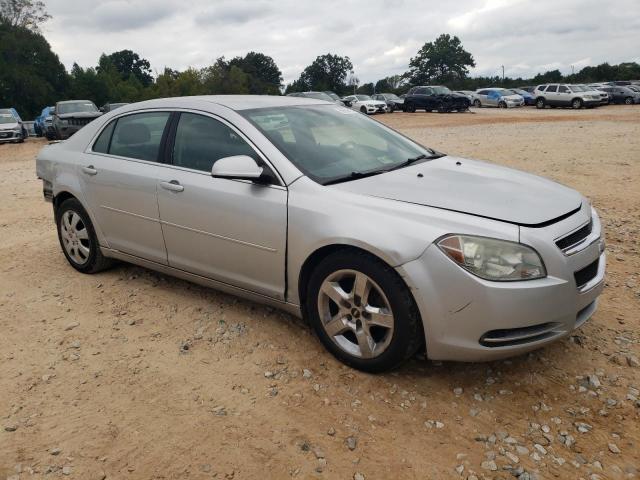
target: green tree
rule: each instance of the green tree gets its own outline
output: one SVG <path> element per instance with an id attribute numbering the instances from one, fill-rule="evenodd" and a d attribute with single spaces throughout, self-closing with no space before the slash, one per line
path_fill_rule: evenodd
<path id="1" fill-rule="evenodd" d="M 68 85 L 68 78 L 64 67 L 43 36 L 25 27 L 14 26 L 0 18 L 0 105 L 15 107 L 23 118 L 32 118 L 39 114 L 43 107 L 51 105 L 63 95 Z"/>
<path id="2" fill-rule="evenodd" d="M 214 64 L 203 69 L 202 74 L 204 89 L 207 94 L 246 94 L 250 93 L 250 76 L 237 66 L 231 65 L 223 57 L 219 57 Z"/>
<path id="3" fill-rule="evenodd" d="M 407 77 L 412 84 L 447 83 L 464 78 L 468 75 L 469 67 L 475 67 L 475 62 L 473 56 L 463 48 L 461 41 L 456 35 L 452 37 L 448 34 L 442 34 L 433 42 L 426 42 L 415 57 L 411 58 L 409 63 L 410 69 L 407 73 Z"/>
<path id="4" fill-rule="evenodd" d="M 40 0 L 0 0 L 0 18 L 15 27 L 23 27 L 35 32 L 39 31 L 39 25 L 52 17 L 46 12 L 44 2 Z"/>
<path id="5" fill-rule="evenodd" d="M 141 57 L 136 53 L 130 50 L 121 50 L 107 55 L 103 54 L 101 55 L 97 69 L 98 72 L 108 69 L 112 64 L 119 73 L 123 80 L 128 80 L 130 76 L 134 76 L 140 81 L 143 86 L 148 87 L 153 82 L 153 78 L 151 74 L 151 69 L 149 61 Z"/>
<path id="6" fill-rule="evenodd" d="M 250 94 L 267 94 L 276 95 L 280 93 L 280 88 L 282 84 L 282 74 L 273 58 L 258 52 L 250 52 L 243 57 L 235 57 L 228 62 L 229 67 L 236 66 L 248 75 L 248 89 Z"/>
<path id="7" fill-rule="evenodd" d="M 300 77 L 300 81 L 310 89 L 319 91 L 330 90 L 340 94 L 347 90 L 346 80 L 349 72 L 354 68 L 349 58 L 331 54 L 330 53 L 325 55 L 319 56 L 310 65 L 305 68 Z"/>

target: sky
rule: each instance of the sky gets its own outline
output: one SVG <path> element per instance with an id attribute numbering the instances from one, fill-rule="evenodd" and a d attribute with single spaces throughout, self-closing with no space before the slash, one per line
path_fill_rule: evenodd
<path id="1" fill-rule="evenodd" d="M 161 72 L 165 66 L 180 70 L 209 65 L 220 56 L 228 58 L 256 51 L 271 55 L 279 66 L 286 84 L 299 77 L 301 71 L 319 55 L 332 53 L 350 57 L 357 78 L 363 83 L 406 72 L 410 60 L 425 42 L 432 41 L 443 33 L 456 34 L 477 62 L 470 75 L 500 75 L 504 64 L 505 76 L 526 77 L 557 68 L 564 73 L 607 61 L 614 64 L 626 61 L 640 62 L 640 0 L 616 0 L 612 2 L 597 0 L 322 0 L 153 0 L 44 0 L 52 18 L 42 28 L 43 33 L 68 70 L 75 62 L 84 67 L 95 66 L 101 53 L 130 49 L 149 60 L 154 71 Z"/>

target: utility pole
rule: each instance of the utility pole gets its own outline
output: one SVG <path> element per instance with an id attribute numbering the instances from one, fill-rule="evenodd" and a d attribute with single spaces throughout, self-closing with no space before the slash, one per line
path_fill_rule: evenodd
<path id="1" fill-rule="evenodd" d="M 571 65 L 572 73 L 573 76 L 575 72 L 574 71 L 574 67 L 575 66 Z"/>
<path id="2" fill-rule="evenodd" d="M 504 69 L 504 65 L 501 65 L 502 71 L 502 80 L 504 83 L 505 76 Z"/>

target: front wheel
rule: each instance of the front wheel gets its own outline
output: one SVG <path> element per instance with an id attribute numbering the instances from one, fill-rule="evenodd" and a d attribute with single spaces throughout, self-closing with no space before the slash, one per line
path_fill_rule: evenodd
<path id="1" fill-rule="evenodd" d="M 507 104 L 504 102 L 499 102 L 498 107 L 501 108 L 507 108 Z"/>
<path id="2" fill-rule="evenodd" d="M 367 110 L 366 107 L 362 106 L 360 109 L 360 112 L 366 115 L 367 114 Z"/>
<path id="3" fill-rule="evenodd" d="M 571 105 L 573 109 L 581 109 L 583 106 L 583 102 L 581 99 L 577 98 L 573 100 Z"/>
<path id="4" fill-rule="evenodd" d="M 481 101 L 477 99 L 476 98 L 473 102 L 474 107 L 479 108 L 481 107 Z"/>
<path id="5" fill-rule="evenodd" d="M 305 313 L 322 343 L 337 359 L 354 368 L 373 373 L 381 372 L 394 368 L 415 354 L 423 343 L 422 323 L 418 309 L 408 288 L 396 271 L 375 257 L 365 252 L 349 250 L 342 250 L 328 256 L 311 274 L 305 305 Z"/>
<path id="6" fill-rule="evenodd" d="M 630 97 L 626 97 L 624 101 L 625 104 L 628 105 L 634 104 L 633 103 L 633 99 Z"/>
<path id="7" fill-rule="evenodd" d="M 86 211 L 78 200 L 74 198 L 66 199 L 55 211 L 55 214 L 59 241 L 65 256 L 72 267 L 83 273 L 96 273 L 107 268 L 112 264 L 112 260 L 107 258 L 102 255 L 94 228 Z"/>
<path id="8" fill-rule="evenodd" d="M 405 111 L 409 113 L 414 113 L 416 110 L 416 108 L 414 104 L 410 103 L 406 104 L 405 105 Z"/>
<path id="9" fill-rule="evenodd" d="M 538 98 L 536 101 L 536 108 L 539 109 L 544 109 L 545 107 L 545 102 L 544 98 Z"/>

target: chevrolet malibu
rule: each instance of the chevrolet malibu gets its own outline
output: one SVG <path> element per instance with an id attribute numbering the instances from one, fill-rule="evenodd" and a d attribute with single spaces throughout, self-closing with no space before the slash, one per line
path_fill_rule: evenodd
<path id="1" fill-rule="evenodd" d="M 206 96 L 154 100 L 122 107 L 91 122 L 67 141 L 44 147 L 37 157 L 37 174 L 43 181 L 44 199 L 51 200 L 61 248 L 71 266 L 82 273 L 97 273 L 119 259 L 277 307 L 308 319 L 323 345 L 338 359 L 355 368 L 377 373 L 394 367 L 422 349 L 430 359 L 469 361 L 491 360 L 530 351 L 570 334 L 593 315 L 604 283 L 605 255 L 599 217 L 584 196 L 573 190 L 537 176 L 483 162 L 459 158 L 434 151 L 353 110 L 319 100 L 295 97 Z"/>

